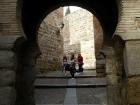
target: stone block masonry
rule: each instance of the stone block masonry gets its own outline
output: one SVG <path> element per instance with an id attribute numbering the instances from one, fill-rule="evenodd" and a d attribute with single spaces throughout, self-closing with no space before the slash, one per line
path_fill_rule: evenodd
<path id="1" fill-rule="evenodd" d="M 95 60 L 94 51 L 94 38 L 93 21 L 93 15 L 91 13 L 84 9 L 81 8 L 69 14 L 67 14 L 64 18 L 64 28 L 63 30 L 64 44 L 65 47 L 64 52 L 67 56 L 68 55 L 72 53 L 75 53 L 76 57 L 78 53 L 81 53 L 84 59 L 84 68 L 87 69 L 91 69 L 95 68 L 95 63 L 94 65 Z M 90 49 L 92 49 L 92 52 L 90 51 L 89 50 Z M 88 44 L 88 47 L 87 46 Z M 87 49 L 88 48 L 88 51 Z"/>
<path id="2" fill-rule="evenodd" d="M 120 17 L 119 22 L 117 26 L 116 31 L 115 33 L 121 36 L 124 40 L 139 39 L 140 39 L 139 32 L 140 34 L 140 29 L 139 25 L 140 19 L 140 11 L 139 13 L 140 5 L 140 0 L 121 0 L 121 5 L 120 9 L 121 7 L 120 11 L 121 9 L 120 14 L 121 14 Z"/>
<path id="3" fill-rule="evenodd" d="M 18 0 L 0 0 L 0 36 L 4 36 L 8 35 L 12 36 L 17 35 L 15 36 L 20 35 L 21 35 L 21 34 L 18 23 L 17 18 L 17 14 L 19 13 L 16 13 L 17 1 Z"/>
<path id="4" fill-rule="evenodd" d="M 140 103 L 140 83 L 139 85 L 140 81 L 140 59 L 139 61 L 140 57 L 140 41 L 138 40 L 134 41 L 136 40 L 132 40 L 130 41 L 126 41 L 125 48 L 124 57 L 126 74 L 128 78 L 127 85 L 127 93 L 128 101 L 130 104 L 134 104 L 139 105 Z"/>
<path id="5" fill-rule="evenodd" d="M 41 54 L 42 53 L 37 62 L 37 68 L 42 72 L 46 72 L 52 70 L 59 70 L 61 69 L 63 52 L 63 39 L 61 34 L 61 30 L 59 25 L 62 23 L 63 15 L 63 8 L 60 8 L 56 10 L 49 14 L 43 21 L 39 29 L 38 34 L 38 42 L 41 50 Z"/>
<path id="6" fill-rule="evenodd" d="M 128 78 L 128 89 L 127 87 L 128 94 L 127 95 L 128 99 L 128 103 L 131 105 L 140 105 L 140 83 L 139 85 L 140 81 L 140 76 L 136 76 Z"/>
<path id="7" fill-rule="evenodd" d="M 16 97 L 15 84 L 15 79 L 16 71 L 15 73 L 16 65 L 16 61 L 14 51 L 13 53 L 12 49 L 14 45 L 15 40 L 21 35 L 21 31 L 20 31 L 17 19 L 16 6 L 17 8 L 17 0 L 0 0 L 0 105 L 14 105 Z"/>
<path id="8" fill-rule="evenodd" d="M 14 36 L 9 35 L 11 36 L 0 36 L 0 57 L 1 55 L 0 60 L 0 105 L 14 105 L 16 97 L 15 85 L 15 81 L 16 71 L 15 71 L 17 64 L 16 66 L 17 62 L 16 64 L 16 58 L 14 52 L 13 53 L 12 49 L 14 45 L 15 41 L 18 37 Z"/>

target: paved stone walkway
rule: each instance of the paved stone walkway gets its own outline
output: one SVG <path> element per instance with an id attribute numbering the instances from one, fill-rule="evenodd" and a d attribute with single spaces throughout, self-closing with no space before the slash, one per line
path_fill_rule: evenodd
<path id="1" fill-rule="evenodd" d="M 72 105 L 77 105 L 77 99 L 76 88 L 67 88 L 67 91 L 65 95 L 64 104 L 65 105 L 71 104 Z M 76 85 L 76 80 L 74 79 L 69 79 L 68 81 L 68 85 Z"/>
<path id="2" fill-rule="evenodd" d="M 58 73 L 49 73 L 52 75 L 44 75 L 46 76 L 37 78 L 35 84 L 36 88 L 35 92 L 36 102 L 37 105 L 107 105 L 106 93 L 106 80 L 104 77 L 100 78 L 96 78 L 96 76 L 95 72 L 89 71 L 84 71 L 87 73 L 78 74 L 76 79 L 68 78 L 64 78 L 60 77 L 63 75 L 64 76 L 62 72 L 59 73 L 59 75 L 53 75 Z M 88 75 L 94 75 L 93 77 Z M 50 78 L 47 77 L 52 77 Z M 85 74 L 87 75 L 84 75 Z M 80 76 L 81 75 L 83 76 Z"/>

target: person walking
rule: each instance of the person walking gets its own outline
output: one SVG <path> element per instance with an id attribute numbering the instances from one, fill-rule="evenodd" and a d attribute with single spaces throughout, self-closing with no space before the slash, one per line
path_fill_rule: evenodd
<path id="1" fill-rule="evenodd" d="M 72 79 L 74 79 L 74 75 L 76 70 L 75 67 L 75 59 L 74 54 L 72 54 L 70 60 L 70 68 L 69 66 L 70 73 L 72 77 Z"/>
<path id="2" fill-rule="evenodd" d="M 83 63 L 84 65 L 83 61 L 83 58 L 80 53 L 79 55 L 78 53 L 78 55 L 77 59 L 79 68 L 79 72 L 83 72 Z"/>
<path id="3" fill-rule="evenodd" d="M 66 68 L 66 67 L 68 63 L 67 61 L 67 57 L 65 56 L 63 56 L 63 65 L 62 72 L 64 72 L 66 76 Z"/>

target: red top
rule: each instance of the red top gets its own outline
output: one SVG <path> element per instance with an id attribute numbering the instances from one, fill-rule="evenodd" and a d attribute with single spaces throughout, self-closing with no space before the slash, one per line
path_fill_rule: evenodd
<path id="1" fill-rule="evenodd" d="M 83 57 L 82 56 L 78 56 L 78 60 L 77 58 L 79 64 L 83 64 Z"/>

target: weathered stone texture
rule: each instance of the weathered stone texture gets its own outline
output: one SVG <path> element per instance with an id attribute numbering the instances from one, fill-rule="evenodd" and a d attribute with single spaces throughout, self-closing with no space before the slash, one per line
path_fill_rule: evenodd
<path id="1" fill-rule="evenodd" d="M 138 33 L 140 32 L 140 26 L 139 28 L 140 18 L 140 14 L 139 10 L 140 6 L 140 0 L 122 0 L 121 3 L 121 8 L 120 6 L 121 10 L 121 16 L 119 20 L 120 20 L 117 27 L 116 32 L 116 34 L 118 34 L 122 36 L 124 40 L 125 39 L 135 39 L 140 38 Z M 128 35 L 129 33 L 129 37 L 127 37 Z"/>
<path id="2" fill-rule="evenodd" d="M 15 99 L 16 95 L 15 97 L 15 89 L 11 87 L 2 87 L 4 88 L 0 88 L 0 105 L 14 105 Z"/>
<path id="3" fill-rule="evenodd" d="M 64 53 L 67 55 L 71 53 L 75 53 L 77 55 L 79 53 L 81 53 L 84 59 L 84 68 L 88 69 L 92 69 L 95 68 L 95 58 L 94 51 L 95 53 L 94 46 L 94 35 L 93 18 L 93 14 L 92 14 L 86 10 L 81 8 L 82 9 L 79 9 L 66 15 L 64 18 L 64 23 L 65 25 L 63 30 L 64 44 Z M 76 45 L 77 43 L 77 47 Z"/>
<path id="4" fill-rule="evenodd" d="M 17 22 L 16 13 L 17 15 L 16 10 L 17 4 L 17 0 L 0 0 L 0 36 L 3 35 L 3 36 L 8 35 L 12 35 L 10 36 L 17 35 L 21 35 L 20 32 L 19 27 Z"/>
<path id="5" fill-rule="evenodd" d="M 119 103 L 121 103 L 121 99 L 120 95 L 119 86 L 118 85 L 114 85 L 112 86 L 107 86 L 107 103 L 108 101 L 107 105 L 123 105 Z"/>
<path id="6" fill-rule="evenodd" d="M 1 49 L 0 54 L 0 105 L 14 105 L 15 99 L 15 93 L 16 95 L 15 88 L 15 77 L 16 61 L 14 52 L 12 50 L 14 46 L 14 43 L 17 38 L 17 36 L 5 35 L 7 36 L 0 36 L 0 51 Z"/>
<path id="7" fill-rule="evenodd" d="M 9 51 L 0 51 L 0 57 L 1 55 L 0 60 L 0 67 L 6 67 L 4 68 L 10 67 L 10 68 L 15 66 L 15 62 L 13 58 L 14 57 L 14 53 Z"/>
<path id="8" fill-rule="evenodd" d="M 45 71 L 45 69 L 48 70 L 59 70 L 61 65 L 61 61 L 63 52 L 63 43 L 62 39 L 63 41 L 61 34 L 60 25 L 62 24 L 63 14 L 63 10 L 64 9 L 60 8 L 47 15 L 47 16 L 43 21 L 39 29 L 38 36 L 38 40 L 41 51 L 42 54 L 38 60 L 37 65 L 39 69 Z"/>
<path id="9" fill-rule="evenodd" d="M 123 105 L 121 104 L 122 102 L 121 91 L 120 87 L 121 88 L 120 80 L 120 76 L 117 75 L 117 70 L 119 70 L 118 66 L 119 66 L 117 62 L 116 55 L 114 49 L 115 48 L 110 47 L 106 47 L 105 49 L 104 47 L 106 58 L 106 71 L 107 85 L 108 83 L 107 88 L 107 93 L 108 105 Z"/>
<path id="10" fill-rule="evenodd" d="M 139 61 L 140 57 L 140 41 L 128 41 L 126 42 L 125 53 L 125 58 L 124 59 L 125 63 L 125 67 L 126 73 L 128 76 L 135 75 L 139 75 L 140 73 L 140 59 Z"/>
<path id="11" fill-rule="evenodd" d="M 14 43 L 19 36 L 9 36 L 5 35 L 7 36 L 0 36 L 0 49 L 3 50 L 12 50 L 12 49 L 14 45 Z"/>
<path id="12" fill-rule="evenodd" d="M 0 82 L 1 80 L 0 85 L 1 87 L 8 86 L 14 86 L 15 80 L 15 71 L 11 71 L 7 70 L 3 69 L 5 70 L 0 70 Z"/>
<path id="13" fill-rule="evenodd" d="M 140 105 L 140 83 L 139 85 L 140 81 L 140 76 L 136 76 L 134 77 L 128 78 L 128 89 L 127 87 L 128 97 L 127 95 L 128 99 L 128 103 L 131 105 Z"/>

